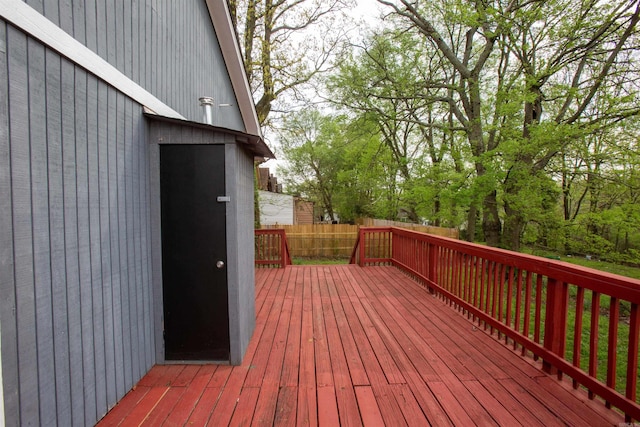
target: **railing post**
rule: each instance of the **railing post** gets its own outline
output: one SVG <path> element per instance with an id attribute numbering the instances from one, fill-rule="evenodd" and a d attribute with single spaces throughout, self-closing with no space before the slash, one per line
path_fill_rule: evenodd
<path id="1" fill-rule="evenodd" d="M 568 288 L 567 284 L 552 278 L 547 278 L 547 296 L 544 331 L 544 347 L 548 350 L 561 357 L 564 358 L 566 338 L 567 322 L 568 298 Z M 550 363 L 543 361 L 543 370 L 550 374 L 556 373 L 557 369 L 553 367 Z"/>
<path id="2" fill-rule="evenodd" d="M 280 238 L 280 267 L 282 268 L 286 267 L 286 249 L 285 236 L 285 232 L 286 231 L 282 230 L 279 232 Z"/>
<path id="3" fill-rule="evenodd" d="M 359 231 L 360 234 L 359 239 L 360 243 L 359 248 L 359 266 L 362 267 L 366 264 L 364 262 L 365 258 L 365 243 L 366 245 L 365 238 L 365 230 L 361 227 Z"/>

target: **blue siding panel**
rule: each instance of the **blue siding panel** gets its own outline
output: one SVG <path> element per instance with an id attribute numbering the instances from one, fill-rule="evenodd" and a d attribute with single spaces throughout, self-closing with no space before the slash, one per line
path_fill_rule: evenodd
<path id="1" fill-rule="evenodd" d="M 62 160 L 61 61 L 59 56 L 53 52 L 47 51 L 45 56 L 47 89 L 46 93 L 47 119 L 47 136 L 46 140 L 49 195 L 50 252 L 49 256 L 51 267 L 54 351 L 53 356 L 55 363 L 55 393 L 57 408 L 57 421 L 63 425 L 70 425 L 71 421 L 70 407 L 71 393 L 70 388 L 69 341 L 67 314 L 67 275 L 65 263 L 64 204 Z"/>
<path id="2" fill-rule="evenodd" d="M 84 425 L 90 425 L 97 418 L 96 404 L 96 377 L 94 350 L 93 299 L 91 259 L 91 239 L 90 232 L 91 228 L 90 211 L 91 203 L 89 179 L 90 174 L 89 163 L 89 150 L 88 101 L 87 73 L 82 70 L 76 70 L 74 75 L 75 81 L 75 92 L 74 109 L 75 113 L 76 165 L 77 181 L 76 185 L 77 197 L 77 228 L 78 250 L 77 255 L 79 270 L 79 304 L 82 357 L 82 377 L 84 416 Z"/>
<path id="3" fill-rule="evenodd" d="M 81 287 L 78 255 L 79 251 L 78 238 L 79 224 L 78 211 L 78 168 L 76 156 L 76 109 L 75 105 L 76 85 L 73 64 L 63 60 L 61 66 L 62 92 L 62 154 L 65 258 L 66 262 L 67 312 L 68 335 L 69 345 L 68 350 L 69 358 L 71 417 L 72 425 L 82 425 L 84 421 L 83 371 L 79 368 L 83 366 L 82 325 L 82 313 L 79 309 L 81 302 Z"/>
<path id="4" fill-rule="evenodd" d="M 91 286 L 92 304 L 93 352 L 95 363 L 95 374 L 96 412 L 98 416 L 103 415 L 108 409 L 106 366 L 105 330 L 105 307 L 103 295 L 104 280 L 103 273 L 103 258 L 101 200 L 101 175 L 99 141 L 100 130 L 99 121 L 99 82 L 92 76 L 88 76 L 87 85 L 87 158 L 89 174 L 88 179 L 89 212 L 90 230 Z"/>
<path id="5" fill-rule="evenodd" d="M 1 336 L 4 409 L 6 419 L 20 420 L 18 359 L 16 309 L 16 283 L 15 270 L 17 266 L 15 258 L 15 236 L 13 215 L 15 211 L 12 185 L 13 173 L 13 162 L 15 158 L 25 157 L 25 152 L 18 154 L 11 145 L 10 134 L 9 108 L 13 106 L 9 101 L 10 86 L 8 78 L 11 67 L 18 70 L 18 77 L 26 78 L 24 71 L 20 72 L 20 68 L 24 69 L 24 65 L 9 65 L 12 61 L 9 57 L 7 27 L 3 21 L 0 30 L 0 41 L 2 48 L 0 58 L 0 197 L 2 201 L 0 205 L 0 292 L 3 296 L 0 300 L 0 322 L 2 330 Z M 24 90 L 17 82 L 17 90 Z M 27 164 L 23 161 L 22 165 Z"/>
<path id="6" fill-rule="evenodd" d="M 40 422 L 38 408 L 40 403 L 38 397 L 38 380 L 36 320 L 34 285 L 34 252 L 33 238 L 36 231 L 33 223 L 30 190 L 32 183 L 30 162 L 29 95 L 26 89 L 29 75 L 27 52 L 28 40 L 21 34 L 9 27 L 8 35 L 9 75 L 10 79 L 9 92 L 11 143 L 12 183 L 13 187 L 14 251 L 15 264 L 14 268 L 16 308 L 14 313 L 16 317 L 18 358 L 17 365 L 19 376 L 18 392 L 20 401 L 20 420 L 22 424 Z"/>

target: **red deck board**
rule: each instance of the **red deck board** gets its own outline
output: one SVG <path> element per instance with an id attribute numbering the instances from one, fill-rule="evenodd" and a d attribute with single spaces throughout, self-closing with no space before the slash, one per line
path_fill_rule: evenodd
<path id="1" fill-rule="evenodd" d="M 122 424 L 126 426 L 131 425 L 137 426 L 141 424 L 158 404 L 164 396 L 169 391 L 169 387 L 152 387 L 146 395 L 138 402 L 133 410 L 123 419 Z"/>
<path id="2" fill-rule="evenodd" d="M 393 389 L 389 384 L 373 383 L 372 388 L 383 419 L 387 425 L 403 426 L 407 424 L 402 413 L 402 410 L 395 398 Z"/>
<path id="3" fill-rule="evenodd" d="M 336 426 L 340 425 L 340 421 L 338 413 L 338 409 L 334 386 L 322 386 L 317 388 L 317 400 L 318 422 L 318 426 Z"/>
<path id="4" fill-rule="evenodd" d="M 616 425 L 624 420 L 620 414 L 607 410 L 602 402 L 589 400 L 582 390 L 573 390 L 567 382 L 560 382 L 540 370 L 539 363 L 522 357 L 495 337 L 478 328 L 464 315 L 434 296 L 394 267 L 362 267 L 350 266 L 291 266 L 284 269 L 262 269 L 256 271 L 256 327 L 241 366 L 215 365 L 178 365 L 156 366 L 98 425 L 160 425 L 354 425 L 469 425 L 474 424 L 577 425 Z"/>
<path id="5" fill-rule="evenodd" d="M 223 388 L 227 382 L 228 379 L 233 369 L 233 367 L 229 365 L 219 365 L 216 370 L 213 374 L 209 382 L 206 387 Z"/>
<path id="6" fill-rule="evenodd" d="M 166 424 L 171 425 L 184 425 L 194 409 L 211 378 L 217 367 L 216 365 L 205 365 L 200 367 L 193 379 L 180 398 L 167 418 Z"/>
<path id="7" fill-rule="evenodd" d="M 316 269 L 315 274 L 312 273 L 311 278 L 312 305 L 314 338 L 315 345 L 314 349 L 315 359 L 316 383 L 317 387 L 323 387 L 333 385 L 333 377 L 331 368 L 330 357 L 324 320 L 324 316 L 322 308 L 322 298 L 320 292 L 319 282 L 324 279 L 324 275 L 320 269 Z"/>
<path id="8" fill-rule="evenodd" d="M 298 386 L 299 380 L 301 340 L 303 293 L 304 288 L 301 276 L 297 274 L 299 270 L 294 269 L 289 284 L 294 287 L 288 292 L 292 299 L 292 304 L 290 321 L 288 326 L 289 330 L 287 339 L 280 383 L 284 386 Z"/>
<path id="9" fill-rule="evenodd" d="M 233 415 L 235 407 L 240 399 L 242 391 L 242 387 L 245 381 L 247 373 L 247 366 L 235 366 L 232 370 L 230 375 L 224 387 L 224 393 L 222 393 L 217 405 L 212 415 L 212 420 L 216 421 L 217 425 L 228 425 Z"/>
<path id="10" fill-rule="evenodd" d="M 354 386 L 359 385 L 369 385 L 370 383 L 363 364 L 362 360 L 359 355 L 357 345 L 349 323 L 346 317 L 340 296 L 339 290 L 344 291 L 344 285 L 343 280 L 347 280 L 339 273 L 344 269 L 336 268 L 332 268 L 331 272 L 334 283 L 329 289 L 330 294 L 333 302 L 333 313 L 338 332 L 339 332 L 343 348 L 351 379 L 351 382 Z"/>
<path id="11" fill-rule="evenodd" d="M 170 387 L 155 407 L 148 414 L 142 425 L 151 427 L 161 425 L 166 420 L 173 409 L 186 389 L 183 387 Z"/>
<path id="12" fill-rule="evenodd" d="M 384 423 L 376 399 L 370 386 L 357 386 L 355 389 L 355 393 L 358 401 L 358 405 L 361 409 L 361 414 L 364 427 L 384 427 Z"/>
<path id="13" fill-rule="evenodd" d="M 152 387 L 157 385 L 160 379 L 161 378 L 166 375 L 167 370 L 171 367 L 171 365 L 161 366 L 157 365 L 152 367 L 150 371 L 139 381 L 138 386 L 148 387 Z"/>
<path id="14" fill-rule="evenodd" d="M 274 425 L 281 426 L 292 426 L 296 425 L 297 394 L 297 387 L 284 386 L 280 388 L 277 401 Z"/>
<path id="15" fill-rule="evenodd" d="M 191 426 L 204 426 L 208 423 L 220 397 L 222 389 L 218 387 L 206 387 L 203 392 L 193 410 L 186 423 Z"/>
<path id="16" fill-rule="evenodd" d="M 252 423 L 252 425 L 263 426 L 272 426 L 275 415 L 278 395 L 278 386 L 271 384 L 266 384 L 261 387 L 256 406 Z"/>
<path id="17" fill-rule="evenodd" d="M 237 426 L 249 426 L 253 418 L 260 390 L 260 388 L 248 387 L 243 389 L 236 406 L 231 421 L 228 425 Z"/>
<path id="18" fill-rule="evenodd" d="M 464 381 L 464 385 L 475 398 L 499 425 L 517 425 L 519 422 L 516 417 L 497 400 L 479 381 Z"/>
<path id="19" fill-rule="evenodd" d="M 428 385 L 430 389 L 442 406 L 455 426 L 472 425 L 477 425 L 476 421 L 468 413 L 463 401 L 459 401 L 457 396 L 451 392 L 444 382 L 430 382 Z"/>
<path id="20" fill-rule="evenodd" d="M 369 279 L 364 275 L 356 275 L 352 283 L 355 297 L 351 300 L 365 332 L 368 337 L 377 359 L 389 383 L 403 383 L 404 379 L 401 374 L 395 362 L 395 358 L 389 351 L 380 335 L 378 328 L 376 327 L 379 317 L 368 297 L 361 287 Z"/>
<path id="21" fill-rule="evenodd" d="M 177 377 L 172 381 L 171 386 L 178 387 L 182 387 L 186 386 L 192 382 L 196 374 L 197 374 L 201 367 L 200 365 L 186 365 Z"/>
<path id="22" fill-rule="evenodd" d="M 413 393 L 407 384 L 403 384 L 388 385 L 408 425 L 412 426 L 427 425 L 428 421 L 424 413 L 418 403 Z"/>
<path id="23" fill-rule="evenodd" d="M 109 412 L 100 422 L 100 427 L 105 427 L 118 426 L 125 417 L 136 408 L 136 406 L 150 390 L 150 387 L 138 386 L 132 390 L 113 408 Z"/>
<path id="24" fill-rule="evenodd" d="M 297 421 L 299 425 L 312 426 L 318 426 L 318 415 L 317 394 L 315 386 L 314 387 L 306 386 L 301 386 L 298 388 L 297 411 Z"/>

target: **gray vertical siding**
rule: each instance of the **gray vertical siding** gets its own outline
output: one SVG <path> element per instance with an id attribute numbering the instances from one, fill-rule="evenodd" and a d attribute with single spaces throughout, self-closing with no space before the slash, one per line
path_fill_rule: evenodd
<path id="1" fill-rule="evenodd" d="M 0 27 L 0 295 L 0 312 L 4 402 L 7 425 L 92 425 L 114 405 L 155 362 L 155 350 L 151 279 L 148 130 L 141 106 L 14 28 L 3 23 Z"/>
<path id="2" fill-rule="evenodd" d="M 162 312 L 159 248 L 159 195 L 157 143 L 138 103 L 0 19 L 0 296 L 0 313 L 4 409 L 6 425 L 93 425 L 158 361 L 163 361 L 161 320 Z M 205 1 L 139 0 L 25 0 L 29 5 L 183 116 L 201 122 L 200 96 L 213 96 L 217 104 L 233 104 L 215 109 L 214 125 L 245 131 Z M 162 143 L 227 143 L 227 172 L 228 192 L 232 199 L 228 214 L 230 274 L 231 362 L 239 364 L 254 327 L 253 259 L 242 249 L 253 247 L 253 157 L 235 145 L 237 136 L 202 128 L 169 124 L 152 128 L 164 137 Z"/>
<path id="3" fill-rule="evenodd" d="M 254 269 L 254 251 L 246 249 L 254 246 L 254 165 L 253 156 L 246 153 L 236 145 L 228 145 L 226 149 L 227 163 L 226 173 L 227 193 L 232 199 L 227 208 L 227 234 L 229 289 L 229 295 L 231 363 L 235 365 L 241 364 L 255 326 L 255 292 Z"/>
<path id="4" fill-rule="evenodd" d="M 24 0 L 31 6 L 130 78 L 188 119 L 194 121 L 201 121 L 202 115 L 198 99 L 202 96 L 213 96 L 217 104 L 232 104 L 232 107 L 216 107 L 215 125 L 241 131 L 245 131 L 230 81 L 206 4 L 205 0 L 115 0 L 111 1 L 89 0 Z"/>

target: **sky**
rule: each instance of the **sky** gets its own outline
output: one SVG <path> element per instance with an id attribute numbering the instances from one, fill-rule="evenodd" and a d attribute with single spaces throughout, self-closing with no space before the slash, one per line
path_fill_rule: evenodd
<path id="1" fill-rule="evenodd" d="M 346 12 L 356 21 L 363 20 L 366 25 L 375 26 L 384 7 L 375 0 L 355 0 L 357 6 Z M 276 174 L 278 166 L 284 166 L 286 162 L 278 148 L 277 136 L 272 133 L 267 134 L 269 135 L 265 135 L 267 144 L 275 151 L 276 156 L 278 156 L 278 160 L 270 160 L 263 164 L 262 167 L 269 167 L 272 173 Z"/>

